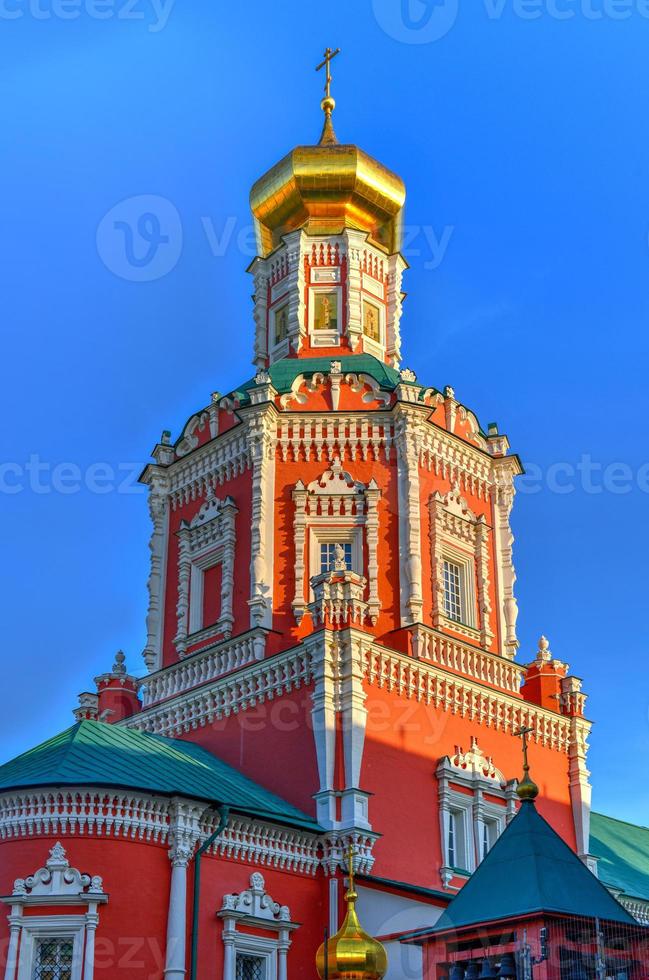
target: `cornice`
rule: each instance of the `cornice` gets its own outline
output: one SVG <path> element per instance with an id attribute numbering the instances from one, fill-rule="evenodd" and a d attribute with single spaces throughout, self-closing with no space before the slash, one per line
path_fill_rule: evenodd
<path id="1" fill-rule="evenodd" d="M 195 813 L 197 802 L 179 797 L 170 798 L 141 792 L 89 786 L 65 787 L 51 786 L 31 789 L 27 788 L 0 793 L 0 842 L 57 835 L 62 837 L 116 839 L 173 848 L 183 828 L 177 824 L 178 812 Z M 349 843 L 354 845 L 356 866 L 368 874 L 374 864 L 373 847 L 379 835 L 362 830 L 310 832 L 234 813 L 225 829 L 208 851 L 211 856 L 261 865 L 313 876 L 321 869 L 327 874 L 335 874 L 338 869 L 344 869 Z M 203 806 L 192 847 L 209 837 L 218 826 L 220 815 L 211 808 Z"/>
<path id="2" fill-rule="evenodd" d="M 583 739 L 591 729 L 587 719 L 576 719 L 530 703 L 522 697 L 486 683 L 481 679 L 446 670 L 439 665 L 393 650 L 376 642 L 373 637 L 353 627 L 335 632 L 338 642 L 349 641 L 357 645 L 365 679 L 370 684 L 462 716 L 502 731 L 511 732 L 520 726 L 533 727 L 537 743 L 567 753 L 574 744 L 575 737 Z M 164 702 L 148 707 L 121 723 L 126 727 L 169 736 L 182 735 L 213 721 L 247 709 L 310 684 L 314 679 L 321 654 L 324 659 L 328 631 L 318 631 L 310 636 L 300 645 L 183 693 Z M 503 669 L 514 670 L 516 665 L 503 661 Z"/>

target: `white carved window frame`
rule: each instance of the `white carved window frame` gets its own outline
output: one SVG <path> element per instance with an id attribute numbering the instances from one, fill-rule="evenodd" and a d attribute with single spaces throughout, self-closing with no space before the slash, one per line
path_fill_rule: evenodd
<path id="1" fill-rule="evenodd" d="M 442 617 L 446 625 L 458 628 L 467 627 L 475 631 L 477 617 L 475 583 L 475 556 L 458 548 L 450 541 L 445 538 L 442 547 L 442 562 L 447 561 L 459 567 L 460 575 L 460 604 L 463 618 L 459 622 L 446 615 L 444 599 L 444 593 L 442 593 Z"/>
<path id="2" fill-rule="evenodd" d="M 378 586 L 378 503 L 381 493 L 374 479 L 366 485 L 356 481 L 343 468 L 340 459 L 335 459 L 328 470 L 307 486 L 299 480 L 292 493 L 295 505 L 294 528 L 295 554 L 295 589 L 292 608 L 299 623 L 307 609 L 306 592 L 313 601 L 311 579 L 320 574 L 320 544 L 333 542 L 352 543 L 353 571 L 358 575 L 366 577 L 368 612 L 372 621 L 376 621 L 381 607 Z M 305 551 L 308 543 L 308 577 L 305 581 L 307 566 L 305 562 Z"/>
<path id="3" fill-rule="evenodd" d="M 352 548 L 352 565 L 351 570 L 361 576 L 364 576 L 363 535 L 363 525 L 356 523 L 352 523 L 353 517 L 344 523 L 334 525 L 330 524 L 310 524 L 308 545 L 309 559 L 309 583 L 312 578 L 321 574 L 321 545 L 334 543 L 351 544 Z M 313 600 L 313 591 L 310 584 L 309 589 L 311 600 Z"/>
<path id="4" fill-rule="evenodd" d="M 473 737 L 470 750 L 465 753 L 457 746 L 455 755 L 441 758 L 436 771 L 439 795 L 439 813 L 442 857 L 443 863 L 440 873 L 443 883 L 447 885 L 456 870 L 461 870 L 472 873 L 483 858 L 484 827 L 495 828 L 495 834 L 490 843 L 490 848 L 516 812 L 516 780 L 507 781 L 501 771 L 496 768 L 491 758 L 485 756 L 477 742 Z M 464 863 L 451 864 L 449 842 L 450 822 L 454 814 L 462 820 L 464 843 Z M 495 802 L 491 799 L 485 799 L 487 795 L 502 802 Z"/>
<path id="5" fill-rule="evenodd" d="M 372 293 L 366 294 L 362 291 L 361 298 L 361 329 L 363 341 L 363 349 L 381 359 L 385 356 L 386 340 L 386 309 L 384 301 L 380 298 Z M 364 331 L 364 308 L 366 303 L 370 305 L 378 312 L 379 320 L 379 339 L 378 341 L 368 336 Z"/>
<path id="6" fill-rule="evenodd" d="M 438 492 L 431 495 L 429 502 L 429 525 L 433 603 L 432 618 L 434 627 L 450 629 L 488 648 L 494 637 L 491 624 L 489 541 L 490 528 L 482 515 L 476 516 L 471 510 L 455 484 L 445 496 Z M 443 567 L 445 559 L 461 566 L 464 589 L 463 600 L 466 622 L 459 623 L 445 615 L 444 596 L 444 572 Z"/>
<path id="7" fill-rule="evenodd" d="M 225 895 L 218 915 L 223 921 L 224 962 L 223 980 L 236 980 L 237 958 L 239 954 L 258 957 L 264 961 L 265 972 L 264 980 L 288 980 L 287 958 L 291 944 L 290 935 L 299 925 L 291 921 L 289 908 L 274 901 L 266 891 L 264 878 L 258 871 L 250 875 L 250 888 L 238 894 Z M 264 933 L 276 933 L 276 937 L 256 934 L 254 930 Z M 237 925 L 242 925 L 246 931 L 240 931 Z"/>
<path id="8" fill-rule="evenodd" d="M 237 509 L 233 499 L 229 497 L 219 500 L 210 487 L 204 504 L 191 522 L 183 521 L 178 532 L 179 542 L 178 575 L 177 631 L 174 642 L 180 656 L 185 655 L 188 644 L 222 634 L 226 639 L 231 636 L 234 622 L 233 609 L 234 566 L 236 541 L 235 520 Z M 221 565 L 220 613 L 217 623 L 204 627 L 203 623 L 204 601 L 204 577 L 206 569 Z"/>
<path id="9" fill-rule="evenodd" d="M 471 822 L 472 799 L 461 792 L 449 790 L 448 797 L 448 804 L 446 808 L 447 818 L 447 824 L 444 842 L 444 862 L 447 867 L 470 873 L 475 869 L 475 861 L 473 855 L 473 834 Z M 450 850 L 450 837 L 451 821 L 454 817 L 461 825 L 461 840 L 455 839 L 455 862 L 451 865 Z"/>
<path id="10" fill-rule="evenodd" d="M 273 939 L 235 931 L 234 946 L 235 954 L 234 973 L 224 973 L 224 980 L 236 980 L 236 967 L 239 954 L 261 958 L 263 962 L 264 970 L 263 980 L 277 980 L 277 965 L 278 941 Z"/>
<path id="11" fill-rule="evenodd" d="M 83 955 L 86 923 L 84 915 L 48 915 L 46 916 L 31 916 L 23 918 L 20 954 L 16 980 L 32 980 L 38 942 L 44 939 L 70 940 L 74 943 L 71 968 L 71 980 L 83 980 Z"/>
<path id="12" fill-rule="evenodd" d="M 343 292 L 340 280 L 340 267 L 313 267 L 311 276 L 317 279 L 309 284 L 308 325 L 308 330 L 312 345 L 321 347 L 336 346 L 340 343 L 343 325 Z M 337 314 L 337 328 L 333 330 L 315 330 L 315 297 L 323 292 L 335 297 Z M 328 276 L 321 282 L 316 281 L 321 276 Z M 335 280 L 331 280 L 330 276 L 337 276 Z"/>
<path id="13" fill-rule="evenodd" d="M 269 324 L 268 351 L 276 358 L 280 358 L 287 355 L 289 352 L 290 339 L 289 326 L 287 322 L 287 334 L 283 339 L 278 342 L 275 341 L 276 331 L 276 318 L 278 313 L 285 309 L 287 310 L 287 319 L 290 308 L 290 303 L 289 294 L 285 294 L 272 304 L 269 313 Z"/>
<path id="14" fill-rule="evenodd" d="M 98 907 L 109 900 L 100 877 L 84 874 L 72 867 L 61 844 L 57 842 L 50 851 L 50 855 L 44 866 L 26 878 L 15 881 L 12 895 L 0 898 L 0 902 L 11 907 L 9 918 L 10 936 L 6 957 L 5 980 L 32 980 L 39 940 L 53 939 L 72 942 L 72 980 L 93 980 L 94 968 L 95 934 L 99 921 Z M 71 914 L 62 913 L 34 914 L 34 910 L 41 908 L 49 909 L 67 906 L 86 907 L 88 912 Z M 26 907 L 30 914 L 24 915 Z"/>

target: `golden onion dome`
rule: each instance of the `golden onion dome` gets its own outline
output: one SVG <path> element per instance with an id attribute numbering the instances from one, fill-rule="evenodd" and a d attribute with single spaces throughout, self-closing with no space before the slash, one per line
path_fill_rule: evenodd
<path id="1" fill-rule="evenodd" d="M 386 950 L 382 944 L 367 934 L 360 925 L 355 907 L 357 896 L 354 885 L 353 864 L 353 852 L 350 848 L 349 866 L 350 870 L 350 885 L 345 897 L 348 907 L 343 925 L 336 935 L 321 945 L 316 957 L 316 966 L 319 977 L 332 980 L 381 980 L 387 971 L 388 963 Z"/>
<path id="2" fill-rule="evenodd" d="M 373 241 L 388 253 L 399 251 L 401 244 L 405 186 L 401 178 L 354 144 L 340 144 L 334 133 L 331 116 L 336 104 L 330 93 L 330 59 L 337 53 L 328 51 L 321 67 L 327 64 L 327 81 L 321 107 L 326 117 L 319 144 L 296 147 L 253 184 L 250 196 L 250 204 L 255 223 L 259 253 L 265 257 L 279 245 L 283 235 L 302 227 L 310 234 L 338 234 L 346 227 L 368 232 Z"/>

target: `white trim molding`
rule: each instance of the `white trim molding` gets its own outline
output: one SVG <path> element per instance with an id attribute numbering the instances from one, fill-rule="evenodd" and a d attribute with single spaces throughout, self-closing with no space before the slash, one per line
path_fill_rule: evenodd
<path id="1" fill-rule="evenodd" d="M 472 873 L 484 856 L 485 836 L 489 849 L 516 812 L 516 780 L 507 780 L 501 771 L 496 768 L 491 757 L 485 756 L 478 744 L 478 739 L 473 735 L 469 751 L 464 752 L 458 745 L 454 755 L 442 758 L 437 767 L 436 774 L 438 782 L 440 833 L 444 863 L 440 870 L 442 885 L 446 888 L 454 874 L 460 871 Z M 451 854 L 450 842 L 452 825 L 455 855 Z M 503 801 L 499 804 L 486 799 L 486 795 Z"/>
<path id="2" fill-rule="evenodd" d="M 299 479 L 294 488 L 295 591 L 292 606 L 297 622 L 301 622 L 307 607 L 306 593 L 308 589 L 312 603 L 316 599 L 313 579 L 321 577 L 319 548 L 322 543 L 331 542 L 348 543 L 352 545 L 352 572 L 362 581 L 360 593 L 355 597 L 366 602 L 367 617 L 375 626 L 381 608 L 378 585 L 378 504 L 381 492 L 374 478 L 366 485 L 355 480 L 342 466 L 340 458 L 335 458 L 329 468 L 319 477 L 307 486 Z M 307 580 L 305 557 L 307 542 L 309 575 Z M 367 569 L 364 560 L 364 551 L 367 555 Z"/>
<path id="3" fill-rule="evenodd" d="M 482 515 L 476 517 L 461 494 L 459 484 L 455 483 L 444 496 L 437 491 L 431 495 L 429 502 L 429 521 L 433 606 L 432 614 L 433 626 L 438 629 L 442 627 L 458 631 L 479 642 L 486 648 L 490 646 L 494 636 L 491 624 L 491 611 L 489 568 L 489 539 L 490 529 Z M 462 597 L 463 621 L 459 623 L 445 615 L 443 566 L 445 559 L 457 563 L 463 571 Z"/>
<path id="4" fill-rule="evenodd" d="M 231 635 L 234 621 L 233 606 L 234 557 L 236 544 L 235 521 L 237 510 L 234 500 L 229 496 L 221 500 L 215 496 L 213 487 L 209 483 L 204 503 L 191 522 L 182 521 L 178 532 L 179 544 L 178 574 L 177 631 L 174 641 L 180 658 L 185 655 L 193 635 L 201 631 L 203 627 L 203 580 L 205 570 L 215 565 L 221 565 L 220 611 L 218 621 L 214 628 L 216 633 L 223 633 L 226 639 Z"/>
<path id="5" fill-rule="evenodd" d="M 290 934 L 299 927 L 298 923 L 292 922 L 289 907 L 274 901 L 266 891 L 264 878 L 258 871 L 250 875 L 250 888 L 238 894 L 226 894 L 223 898 L 222 906 L 218 914 L 223 922 L 224 961 L 223 980 L 236 980 L 236 962 L 239 955 L 255 956 L 262 960 L 264 967 L 264 980 L 288 980 L 287 964 L 288 952 L 291 945 Z M 276 933 L 275 937 L 256 935 L 254 931 Z M 238 929 L 239 924 L 244 927 L 244 932 Z"/>
<path id="6" fill-rule="evenodd" d="M 62 844 L 58 841 L 52 848 L 44 866 L 29 876 L 15 880 L 12 896 L 0 898 L 1 902 L 11 907 L 9 918 L 10 937 L 4 976 L 5 980 L 32 980 L 39 940 L 58 939 L 70 941 L 73 945 L 71 960 L 72 980 L 92 980 L 94 972 L 95 933 L 99 922 L 98 906 L 109 901 L 104 889 L 101 877 L 85 874 L 71 867 Z M 86 914 L 70 914 L 24 915 L 25 908 L 52 907 L 59 906 L 87 906 Z"/>

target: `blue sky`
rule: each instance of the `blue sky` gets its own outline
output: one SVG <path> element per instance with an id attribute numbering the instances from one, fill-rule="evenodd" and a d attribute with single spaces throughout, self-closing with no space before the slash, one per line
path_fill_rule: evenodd
<path id="1" fill-rule="evenodd" d="M 584 683 L 594 727 L 590 757 L 596 809 L 645 822 L 649 792 L 637 776 L 649 751 L 646 617 L 649 475 L 645 418 L 649 255 L 649 159 L 647 128 L 649 5 L 639 0 L 438 0 L 430 5 L 413 0 L 223 5 L 194 0 L 2 0 L 0 7 L 3 89 L 2 176 L 3 435 L 0 476 L 5 700 L 0 718 L 1 755 L 7 758 L 68 725 L 77 695 L 123 646 L 131 667 L 142 670 L 149 526 L 145 497 L 133 481 L 164 427 L 175 432 L 214 389 L 225 392 L 250 374 L 252 335 L 248 191 L 255 178 L 296 143 L 314 141 L 319 135 L 321 80 L 312 70 L 326 44 L 342 47 L 333 72 L 338 137 L 356 142 L 401 174 L 408 185 L 408 294 L 403 323 L 405 361 L 427 385 L 450 385 L 485 423 L 496 419 L 530 470 L 514 509 L 522 661 L 532 660 L 541 631 Z M 103 219 L 109 212 L 127 225 L 146 211 L 159 216 L 160 226 L 146 219 L 130 266 Z M 168 231 L 167 240 L 149 265 L 146 250 Z"/>

